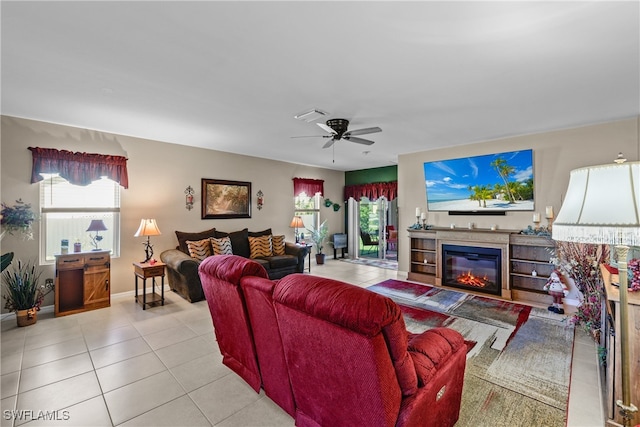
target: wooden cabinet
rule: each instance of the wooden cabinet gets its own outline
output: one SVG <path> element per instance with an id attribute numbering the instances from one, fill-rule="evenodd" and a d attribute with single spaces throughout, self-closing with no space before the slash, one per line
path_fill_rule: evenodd
<path id="1" fill-rule="evenodd" d="M 604 330 L 601 336 L 601 343 L 604 347 L 606 352 L 605 387 L 605 398 L 607 427 L 616 427 L 624 425 L 623 419 L 619 413 L 619 409 L 616 404 L 616 400 L 622 400 L 622 388 L 620 350 L 620 321 L 619 316 L 620 304 L 618 287 L 611 284 L 611 275 L 605 267 L 601 266 L 606 296 L 604 313 L 609 317 L 603 321 Z M 636 292 L 628 292 L 628 338 L 630 353 L 630 370 L 629 374 L 631 389 L 631 401 L 636 407 L 640 407 L 640 294 Z M 640 424 L 640 412 L 636 412 L 630 424 L 634 426 Z"/>
<path id="2" fill-rule="evenodd" d="M 93 252 L 73 253 L 56 256 L 55 308 L 55 316 L 61 316 L 110 306 L 110 251 L 91 251 Z"/>
<path id="3" fill-rule="evenodd" d="M 410 270 L 408 274 L 408 279 L 413 280 L 432 285 L 436 283 L 437 269 L 437 257 L 436 232 L 422 231 L 409 234 L 411 238 L 410 255 Z"/>
<path id="4" fill-rule="evenodd" d="M 529 235 L 510 235 L 510 256 L 509 260 L 510 264 L 509 272 L 510 278 L 510 286 L 513 292 L 525 292 L 543 295 L 540 302 L 550 301 L 546 291 L 543 289 L 555 267 L 550 263 L 550 259 L 554 252 L 555 246 L 553 240 L 549 237 L 545 237 Z"/>

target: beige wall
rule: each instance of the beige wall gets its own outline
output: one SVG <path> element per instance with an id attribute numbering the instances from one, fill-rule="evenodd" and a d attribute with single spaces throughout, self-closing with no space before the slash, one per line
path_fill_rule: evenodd
<path id="1" fill-rule="evenodd" d="M 288 227 L 293 215 L 293 177 L 321 179 L 325 180 L 325 197 L 335 200 L 341 199 L 344 183 L 343 172 L 171 144 L 35 121 L 3 116 L 1 134 L 1 199 L 8 204 L 19 198 L 39 209 L 39 184 L 30 184 L 31 154 L 27 147 L 34 146 L 105 154 L 122 155 L 128 157 L 129 189 L 122 189 L 121 218 L 121 256 L 112 261 L 112 292 L 116 293 L 134 290 L 132 262 L 144 259 L 143 238 L 133 237 L 142 218 L 155 218 L 163 235 L 150 238 L 157 260 L 161 251 L 178 245 L 174 231 L 199 231 L 214 227 L 228 232 L 246 227 L 253 231 L 272 228 L 274 233 L 287 235 L 287 241 L 293 241 L 293 230 Z M 200 186 L 202 178 L 248 181 L 252 182 L 252 219 L 201 220 Z M 39 231 L 36 226 L 35 240 L 23 241 L 8 235 L 2 241 L 2 252 L 14 251 L 19 259 L 37 259 Z M 344 208 L 337 212 L 322 208 L 321 216 L 329 221 L 330 233 L 343 232 Z M 194 210 L 185 210 L 185 188 L 190 185 L 196 190 Z M 255 206 L 257 190 L 263 190 L 265 203 L 260 211 Z M 46 266 L 44 277 L 54 277 L 53 266 Z M 45 305 L 53 303 L 50 295 Z"/>
<path id="2" fill-rule="evenodd" d="M 495 140 L 469 145 L 409 154 L 399 156 L 398 173 L 398 205 L 400 229 L 405 229 L 415 222 L 415 208 L 419 207 L 426 211 L 426 196 L 423 167 L 424 162 L 533 148 L 534 163 L 535 211 L 540 212 L 543 221 L 540 225 L 545 225 L 544 212 L 546 206 L 553 206 L 555 213 L 559 212 L 568 183 L 570 171 L 576 168 L 613 162 L 619 152 L 623 152 L 628 161 L 640 161 L 639 117 L 631 119 L 572 129 Z M 452 222 L 464 227 L 469 222 L 474 222 L 479 228 L 488 228 L 492 223 L 503 229 L 523 229 L 532 224 L 532 212 L 507 212 L 505 216 L 450 216 L 445 212 L 433 212 L 428 215 L 428 223 L 438 226 L 449 226 Z M 409 239 L 399 235 L 399 270 L 409 271 Z M 615 191 L 615 186 L 612 182 L 611 191 Z"/>

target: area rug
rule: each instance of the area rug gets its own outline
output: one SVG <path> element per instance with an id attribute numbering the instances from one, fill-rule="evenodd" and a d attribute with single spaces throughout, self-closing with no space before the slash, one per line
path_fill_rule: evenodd
<path id="1" fill-rule="evenodd" d="M 460 332 L 469 344 L 460 418 L 455 427 L 480 426 L 538 426 L 561 427 L 566 425 L 567 408 L 574 334 L 574 328 L 564 321 L 564 317 L 539 308 L 423 285 L 395 280 L 386 280 L 367 289 L 392 298 L 402 309 L 407 329 L 413 333 L 419 333 L 437 326 L 449 327 Z"/>
<path id="2" fill-rule="evenodd" d="M 356 264 L 371 266 L 387 269 L 394 270 L 398 270 L 398 262 L 393 260 L 387 260 L 372 258 L 360 258 L 352 259 L 347 258 L 343 259 L 340 259 L 341 261 Z"/>

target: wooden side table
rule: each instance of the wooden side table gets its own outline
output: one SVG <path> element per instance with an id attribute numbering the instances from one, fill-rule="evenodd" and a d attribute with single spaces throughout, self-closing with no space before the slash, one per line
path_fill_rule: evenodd
<path id="1" fill-rule="evenodd" d="M 133 262 L 135 277 L 135 297 L 137 302 L 141 304 L 144 310 L 146 310 L 147 305 L 154 305 L 159 302 L 164 306 L 164 288 L 165 264 L 161 262 L 157 262 L 152 265 L 147 263 Z M 146 279 L 151 277 L 152 281 L 151 293 L 147 296 L 146 287 Z M 156 277 L 161 277 L 160 294 L 155 291 L 156 287 Z M 142 294 L 140 297 L 138 290 L 138 280 L 139 278 L 143 280 L 142 289 Z"/>

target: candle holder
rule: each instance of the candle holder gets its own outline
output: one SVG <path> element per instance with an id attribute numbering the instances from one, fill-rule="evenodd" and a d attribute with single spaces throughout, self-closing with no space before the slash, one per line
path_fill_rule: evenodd
<path id="1" fill-rule="evenodd" d="M 428 225 L 426 223 L 426 218 L 422 218 L 421 221 L 422 219 L 422 227 L 425 231 L 426 230 L 428 229 Z"/>
<path id="2" fill-rule="evenodd" d="M 420 228 L 420 215 L 416 215 L 416 223 L 415 225 L 419 226 L 416 228 Z"/>

